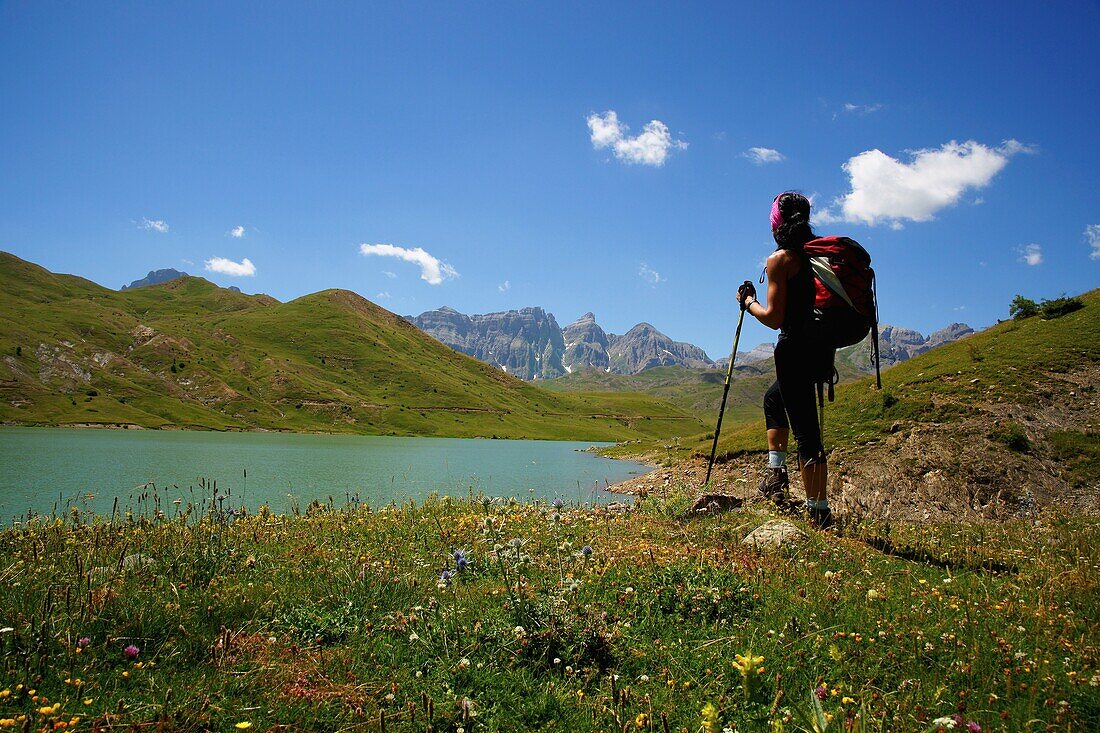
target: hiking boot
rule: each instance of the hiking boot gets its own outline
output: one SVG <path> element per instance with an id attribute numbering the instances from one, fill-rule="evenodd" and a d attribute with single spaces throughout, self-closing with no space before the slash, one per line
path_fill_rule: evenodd
<path id="1" fill-rule="evenodd" d="M 810 522 L 823 531 L 827 531 L 832 529 L 834 525 L 834 519 L 830 508 L 823 508 L 809 507 L 806 510 Z"/>
<path id="2" fill-rule="evenodd" d="M 781 504 L 785 501 L 788 494 L 790 485 L 788 472 L 786 466 L 769 467 L 757 490 L 763 497 L 776 504 Z"/>

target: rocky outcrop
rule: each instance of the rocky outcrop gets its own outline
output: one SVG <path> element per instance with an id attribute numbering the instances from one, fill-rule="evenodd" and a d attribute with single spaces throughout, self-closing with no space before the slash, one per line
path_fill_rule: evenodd
<path id="1" fill-rule="evenodd" d="M 571 373 L 582 368 L 592 368 L 604 371 L 610 371 L 610 363 L 609 350 L 610 340 L 607 334 L 596 322 L 594 313 L 589 312 L 562 330 L 565 348 L 562 360 L 565 371 Z"/>
<path id="2" fill-rule="evenodd" d="M 678 365 L 696 368 L 712 367 L 714 363 L 701 348 L 684 342 L 676 342 L 647 323 L 640 323 L 621 336 L 611 336 L 609 352 L 611 370 L 619 373 L 635 374 L 653 367 Z"/>
<path id="3" fill-rule="evenodd" d="M 167 282 L 182 277 L 186 277 L 188 273 L 168 268 L 150 271 L 146 277 L 132 282 L 128 285 L 123 285 L 119 290 L 125 290 Z"/>
<path id="4" fill-rule="evenodd" d="M 414 317 L 407 317 L 414 325 L 448 346 L 493 365 L 514 376 L 528 380 L 557 377 L 565 373 L 562 361 L 565 345 L 561 329 L 553 315 L 547 313 L 541 308 L 525 308 L 518 310 L 468 316 L 446 306 Z"/>
<path id="5" fill-rule="evenodd" d="M 738 352 L 737 357 L 736 366 L 740 367 L 759 363 L 765 361 L 773 356 L 775 345 L 774 343 L 760 343 L 748 352 Z M 724 369 L 728 367 L 729 357 L 724 357 L 715 361 L 715 367 Z"/>

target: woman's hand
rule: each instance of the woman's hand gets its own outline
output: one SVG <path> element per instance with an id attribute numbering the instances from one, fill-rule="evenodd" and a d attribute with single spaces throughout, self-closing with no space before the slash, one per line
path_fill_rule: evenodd
<path id="1" fill-rule="evenodd" d="M 750 299 L 755 302 L 756 298 L 756 291 L 755 287 L 750 281 L 746 280 L 739 286 L 736 297 L 737 301 L 743 308 L 747 307 L 746 301 Z"/>

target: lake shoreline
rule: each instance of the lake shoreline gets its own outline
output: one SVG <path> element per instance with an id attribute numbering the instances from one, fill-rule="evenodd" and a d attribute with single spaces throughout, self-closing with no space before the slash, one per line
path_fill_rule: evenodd
<path id="1" fill-rule="evenodd" d="M 629 493 L 615 488 L 651 471 L 653 467 L 634 461 L 603 458 L 589 449 L 609 443 L 594 441 L 488 439 L 239 431 L 136 430 L 77 427 L 0 426 L 0 517 L 68 511 L 71 507 L 101 515 L 112 512 L 112 500 L 138 513 L 158 507 L 167 510 L 176 498 L 196 506 L 211 499 L 209 488 L 215 480 L 227 507 L 256 509 L 265 504 L 275 513 L 290 513 L 314 500 L 359 503 L 375 506 L 439 496 L 462 498 L 477 494 L 528 503 L 560 499 L 571 504 L 621 502 Z"/>

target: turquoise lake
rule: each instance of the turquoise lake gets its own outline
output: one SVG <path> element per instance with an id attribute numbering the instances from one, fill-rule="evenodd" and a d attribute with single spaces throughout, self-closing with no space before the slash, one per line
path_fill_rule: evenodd
<path id="1" fill-rule="evenodd" d="M 567 502 L 604 503 L 619 497 L 606 488 L 649 469 L 642 464 L 601 458 L 583 450 L 600 443 L 578 442 L 178 431 L 35 428 L 0 427 L 0 519 L 6 525 L 29 511 L 42 514 L 68 511 L 69 504 L 110 515 L 118 498 L 118 510 L 150 511 L 155 500 L 168 515 L 189 502 L 198 506 L 212 495 L 210 484 L 216 480 L 225 508 L 246 506 L 253 511 L 265 503 L 279 514 L 305 508 L 314 499 L 342 507 L 351 500 L 375 506 L 408 499 L 420 501 L 434 493 L 463 498 L 471 493 L 526 501 L 562 499 Z"/>

